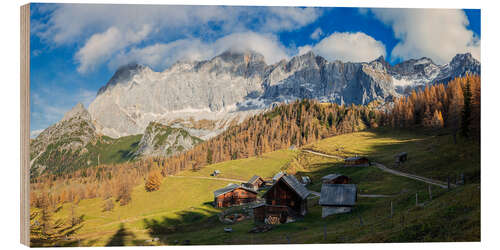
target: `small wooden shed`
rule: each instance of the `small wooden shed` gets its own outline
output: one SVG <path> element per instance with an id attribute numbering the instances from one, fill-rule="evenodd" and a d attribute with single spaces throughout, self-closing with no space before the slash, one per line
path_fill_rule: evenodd
<path id="1" fill-rule="evenodd" d="M 238 205 L 254 202 L 257 198 L 257 192 L 250 188 L 235 184 L 230 184 L 223 188 L 214 191 L 214 206 L 218 208 L 224 207 L 228 207 Z"/>
<path id="2" fill-rule="evenodd" d="M 352 184 L 323 184 L 321 189 L 321 193 L 319 203 L 322 207 L 322 216 L 323 218 L 333 214 L 346 213 L 351 211 L 357 200 L 357 190 L 356 185 Z"/>
<path id="3" fill-rule="evenodd" d="M 254 190 L 258 190 L 259 188 L 265 184 L 265 180 L 262 177 L 255 175 L 247 182 L 252 185 L 253 185 Z"/>
<path id="4" fill-rule="evenodd" d="M 408 156 L 407 152 L 402 152 L 395 155 L 395 160 L 396 164 L 400 164 L 407 161 L 408 157 Z"/>
<path id="5" fill-rule="evenodd" d="M 354 157 L 350 157 L 345 159 L 345 166 L 350 167 L 359 167 L 370 166 L 370 162 L 368 158 L 360 156 L 356 156 Z"/>
<path id="6" fill-rule="evenodd" d="M 348 184 L 350 181 L 348 177 L 344 175 L 338 174 L 328 174 L 321 179 L 323 183 L 330 184 Z"/>
<path id="7" fill-rule="evenodd" d="M 265 203 L 261 203 L 253 207 L 254 223 L 277 224 L 282 224 L 287 222 L 293 220 L 295 214 L 288 206 L 278 205 L 270 205 Z"/>
<path id="8" fill-rule="evenodd" d="M 299 182 L 295 177 L 291 175 L 283 174 L 266 192 L 263 196 L 266 200 L 266 204 L 270 205 L 274 205 L 287 206 L 295 213 L 299 215 L 304 216 L 307 212 L 307 198 L 310 194 L 310 191 Z"/>

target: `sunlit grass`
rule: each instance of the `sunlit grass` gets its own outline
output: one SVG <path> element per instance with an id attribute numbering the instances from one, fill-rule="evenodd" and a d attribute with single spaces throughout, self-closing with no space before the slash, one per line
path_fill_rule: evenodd
<path id="1" fill-rule="evenodd" d="M 81 200 L 76 209 L 77 213 L 85 215 L 85 225 L 76 236 L 82 239 L 81 245 L 106 245 L 121 227 L 135 235 L 124 243 L 130 245 L 183 244 L 187 239 L 192 244 L 237 244 L 288 243 L 288 239 L 293 243 L 416 241 L 423 238 L 429 241 L 444 240 L 479 240 L 480 205 L 478 184 L 470 184 L 450 192 L 436 187 L 432 188 L 433 200 L 428 196 L 428 184 L 386 173 L 374 167 L 345 168 L 340 160 L 313 155 L 295 150 L 279 150 L 262 156 L 219 163 L 207 166 L 198 171 L 188 170 L 181 172 L 179 176 L 209 177 L 215 169 L 222 171 L 219 177 L 246 181 L 255 174 L 268 178 L 288 166 L 296 158 L 302 158 L 307 164 L 297 169 L 297 175 L 309 175 L 314 183 L 307 188 L 320 192 L 322 176 L 331 173 L 345 174 L 357 185 L 360 194 L 388 194 L 397 196 L 386 198 L 359 198 L 353 213 L 330 216 L 321 220 L 321 207 L 313 204 L 318 200 L 310 200 L 309 212 L 303 220 L 290 224 L 282 225 L 264 234 L 251 234 L 247 232 L 255 225 L 249 220 L 232 225 L 234 232 L 229 234 L 224 232 L 224 226 L 213 216 L 221 210 L 209 205 L 213 200 L 213 191 L 226 185 L 230 181 L 174 177 L 165 177 L 159 191 L 146 192 L 142 184 L 134 187 L 131 203 L 122 207 L 117 204 L 112 212 L 102 212 L 103 199 Z M 442 179 L 451 173 L 464 172 L 471 175 L 479 171 L 479 145 L 461 141 L 455 146 L 450 135 L 379 129 L 331 137 L 306 146 L 319 151 L 342 156 L 365 155 L 392 168 L 395 154 L 404 151 L 409 153 L 409 161 L 397 169 L 415 173 L 429 177 Z M 164 227 L 183 225 L 168 233 L 152 236 L 145 225 L 145 220 L 158 222 Z M 68 202 L 56 216 L 67 219 L 71 210 Z M 419 203 L 425 203 L 425 208 L 415 207 L 415 193 L 418 193 Z M 391 200 L 394 206 L 394 218 L 389 220 Z M 145 242 L 154 237 L 161 237 L 160 242 Z M 400 225 L 401 216 L 405 216 L 406 224 Z M 325 226 L 328 233 L 327 240 L 323 239 Z M 190 218 L 190 212 L 198 217 Z M 364 222 L 360 226 L 360 216 Z"/>

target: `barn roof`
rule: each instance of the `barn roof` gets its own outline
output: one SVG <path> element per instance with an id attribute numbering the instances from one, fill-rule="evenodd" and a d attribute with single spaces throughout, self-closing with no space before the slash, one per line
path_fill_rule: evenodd
<path id="1" fill-rule="evenodd" d="M 268 192 L 273 189 L 273 188 L 279 181 L 283 181 L 295 192 L 303 199 L 305 199 L 310 195 L 310 191 L 306 188 L 292 175 L 282 174 L 282 175 L 271 187 L 264 195 Z"/>
<path id="2" fill-rule="evenodd" d="M 329 174 L 327 175 L 322 177 L 321 180 L 326 181 L 330 181 L 342 176 L 344 175 L 338 174 Z"/>
<path id="3" fill-rule="evenodd" d="M 261 177 L 256 175 L 254 175 L 248 182 L 248 183 L 252 183 L 252 184 L 259 179 L 261 179 Z"/>
<path id="4" fill-rule="evenodd" d="M 321 189 L 321 193 L 320 197 L 319 204 L 323 206 L 351 206 L 355 205 L 357 189 L 355 184 L 323 184 Z"/>
<path id="5" fill-rule="evenodd" d="M 221 195 L 232 191 L 238 188 L 241 188 L 245 190 L 250 192 L 257 193 L 255 190 L 248 188 L 245 187 L 240 185 L 231 183 L 225 187 L 220 189 L 218 189 L 215 191 L 214 192 L 214 196 L 216 197 Z"/>
<path id="6" fill-rule="evenodd" d="M 278 173 L 274 175 L 273 180 L 273 181 L 277 181 L 279 179 L 284 175 L 285 175 L 285 173 L 281 171 L 279 172 Z"/>
<path id="7" fill-rule="evenodd" d="M 360 156 L 356 156 L 354 157 L 349 157 L 344 160 L 347 161 L 354 161 L 362 159 L 368 159 L 365 157 Z"/>

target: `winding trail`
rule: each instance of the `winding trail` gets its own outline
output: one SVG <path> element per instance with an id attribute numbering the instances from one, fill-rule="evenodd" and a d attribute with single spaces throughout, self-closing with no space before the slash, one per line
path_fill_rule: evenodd
<path id="1" fill-rule="evenodd" d="M 317 155 L 329 158 L 340 159 L 340 160 L 344 160 L 344 158 L 339 156 L 334 155 L 330 155 L 314 151 L 306 149 L 303 149 L 302 151 Z"/>
<path id="2" fill-rule="evenodd" d="M 223 181 L 237 182 L 241 182 L 244 183 L 248 181 L 235 179 L 223 178 L 210 177 L 196 176 L 185 176 L 171 175 L 168 177 L 179 178 L 185 178 L 202 179 L 216 180 Z"/>
<path id="3" fill-rule="evenodd" d="M 420 176 L 412 174 L 406 173 L 389 168 L 382 164 L 376 162 L 372 162 L 374 166 L 385 172 L 400 176 L 405 177 L 419 181 L 423 182 L 443 188 L 447 188 L 447 183 L 440 181 Z M 314 151 L 304 149 L 302 151 L 321 156 L 331 158 L 344 160 L 344 158 L 339 156 L 334 155 L 330 155 Z M 451 187 L 456 187 L 456 185 L 451 183 L 450 184 Z M 375 197 L 373 196 L 364 196 L 367 197 Z M 364 197 L 362 196 L 360 195 L 360 197 Z"/>

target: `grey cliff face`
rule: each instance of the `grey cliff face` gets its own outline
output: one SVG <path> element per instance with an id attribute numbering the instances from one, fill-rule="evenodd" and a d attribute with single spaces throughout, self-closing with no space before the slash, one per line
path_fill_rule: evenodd
<path id="1" fill-rule="evenodd" d="M 393 97 L 406 93 L 413 88 L 437 82 L 445 82 L 468 73 L 480 74 L 480 63 L 469 54 L 458 54 L 449 64 L 437 65 L 428 58 L 412 59 L 392 66 L 381 57 L 371 62 L 361 63 L 346 63 L 339 61 L 330 62 L 311 52 L 267 66 L 262 55 L 249 51 L 243 53 L 227 51 L 209 60 L 197 62 L 179 62 L 162 72 L 155 72 L 146 66 L 130 65 L 120 68 L 106 85 L 99 92 L 96 98 L 88 108 L 99 132 L 112 137 L 143 133 L 150 122 L 155 121 L 165 125 L 182 127 L 190 133 L 203 139 L 208 139 L 223 131 L 232 124 L 237 124 L 249 116 L 263 111 L 276 103 L 293 101 L 304 98 L 316 99 L 322 102 L 333 102 L 341 104 L 366 104 L 375 100 L 389 100 Z"/>
<path id="2" fill-rule="evenodd" d="M 155 122 L 151 122 L 146 129 L 139 143 L 138 149 L 134 154 L 134 156 L 170 156 L 183 151 L 190 149 L 203 140 L 196 137 L 192 136 L 186 131 L 180 128 L 174 128 L 160 124 Z"/>

